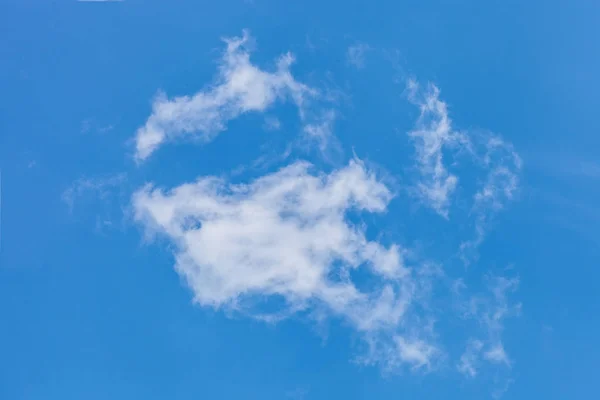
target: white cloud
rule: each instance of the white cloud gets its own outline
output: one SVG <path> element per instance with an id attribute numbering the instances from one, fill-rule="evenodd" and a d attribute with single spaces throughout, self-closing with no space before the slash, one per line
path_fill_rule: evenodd
<path id="1" fill-rule="evenodd" d="M 460 255 L 465 264 L 469 264 L 472 259 L 477 259 L 476 250 L 483 241 L 489 226 L 496 214 L 504 208 L 507 203 L 513 200 L 518 190 L 520 173 L 522 162 L 519 156 L 514 150 L 511 144 L 504 141 L 498 136 L 486 135 L 482 142 L 485 149 L 484 155 L 480 160 L 488 172 L 486 177 L 478 191 L 474 194 L 472 212 L 475 217 L 475 237 L 460 244 Z"/>
<path id="2" fill-rule="evenodd" d="M 444 150 L 460 147 L 469 148 L 470 144 L 468 137 L 463 133 L 453 130 L 446 103 L 439 99 L 440 90 L 434 85 L 430 85 L 422 92 L 419 85 L 415 80 L 410 80 L 408 84 L 409 100 L 420 108 L 420 114 L 415 128 L 409 132 L 409 136 L 415 145 L 417 161 L 421 180 L 417 185 L 417 194 L 423 201 L 440 215 L 448 219 L 450 199 L 458 183 L 458 177 L 448 171 L 444 164 Z"/>
<path id="3" fill-rule="evenodd" d="M 487 360 L 493 363 L 499 363 L 503 364 L 510 365 L 510 362 L 508 356 L 505 351 L 502 343 L 497 343 L 484 353 L 483 357 Z"/>
<path id="4" fill-rule="evenodd" d="M 483 157 L 483 162 L 489 171 L 487 179 L 482 189 L 475 194 L 475 206 L 489 209 L 497 211 L 503 208 L 506 202 L 512 200 L 518 188 L 518 174 L 522 166 L 522 161 L 511 144 L 506 142 L 498 136 L 490 135 L 486 135 L 483 141 L 485 146 L 485 153 Z"/>
<path id="5" fill-rule="evenodd" d="M 472 340 L 467 343 L 467 347 L 465 351 L 461 356 L 459 362 L 457 366 L 458 371 L 467 376 L 472 378 L 476 376 L 479 370 L 477 370 L 479 361 L 480 353 L 483 347 L 483 343 L 479 340 Z"/>
<path id="6" fill-rule="evenodd" d="M 407 86 L 409 100 L 419 107 L 420 113 L 415 128 L 408 133 L 415 146 L 419 180 L 416 185 L 417 196 L 428 206 L 445 218 L 449 218 L 449 212 L 459 181 L 458 175 L 448 170 L 446 156 L 454 156 L 463 155 L 473 162 L 472 175 L 477 177 L 481 174 L 486 177 L 479 182 L 477 191 L 472 198 L 472 208 L 470 213 L 474 220 L 475 234 L 473 238 L 463 241 L 460 246 L 460 256 L 466 265 L 477 258 L 476 250 L 483 241 L 492 219 L 513 198 L 518 190 L 519 178 L 522 161 L 511 144 L 503 140 L 500 136 L 492 134 L 471 134 L 457 131 L 453 128 L 446 103 L 440 99 L 440 90 L 434 85 L 429 85 L 423 90 L 415 80 L 410 80 Z"/>
<path id="7" fill-rule="evenodd" d="M 399 357 L 401 361 L 411 365 L 415 369 L 430 367 L 432 360 L 438 352 L 437 348 L 429 343 L 420 339 L 408 340 L 398 335 L 395 339 L 399 352 Z"/>
<path id="8" fill-rule="evenodd" d="M 487 181 L 481 190 L 476 193 L 475 198 L 475 206 L 489 210 L 497 211 L 503 208 L 505 203 L 513 198 L 514 194 L 517 190 L 518 182 L 518 177 L 514 171 L 502 166 L 492 169 L 488 177 Z"/>
<path id="9" fill-rule="evenodd" d="M 473 319 L 482 327 L 482 337 L 478 339 L 470 339 L 457 367 L 460 372 L 473 378 L 477 373 L 477 369 L 482 360 L 495 364 L 502 364 L 507 367 L 511 367 L 511 361 L 505 350 L 502 338 L 504 327 L 504 320 L 509 317 L 519 315 L 521 306 L 519 303 L 513 304 L 509 302 L 508 295 L 517 289 L 519 282 L 517 278 L 492 277 L 488 278 L 489 295 L 478 295 L 471 297 L 463 311 L 465 317 Z M 459 290 L 463 290 L 467 287 L 462 283 Z"/>
<path id="10" fill-rule="evenodd" d="M 289 53 L 283 55 L 277 60 L 275 70 L 271 72 L 262 70 L 250 61 L 249 43 L 251 39 L 246 31 L 242 37 L 225 39 L 227 46 L 222 58 L 217 79 L 213 84 L 193 95 L 170 98 L 163 94 L 159 94 L 154 101 L 152 113 L 145 123 L 136 133 L 136 159 L 140 161 L 150 156 L 162 143 L 190 135 L 203 142 L 212 140 L 217 134 L 225 129 L 226 123 L 244 113 L 265 111 L 277 101 L 291 100 L 299 107 L 301 114 L 305 97 L 316 94 L 316 91 L 297 81 L 290 72 L 290 67 L 295 58 Z"/>
<path id="11" fill-rule="evenodd" d="M 496 386 L 492 392 L 492 398 L 497 399 L 499 399 L 503 397 L 510 387 L 514 382 L 514 380 L 512 379 L 506 379 L 502 382 L 498 382 L 499 379 L 495 379 L 496 383 L 495 381 Z"/>
<path id="12" fill-rule="evenodd" d="M 347 59 L 349 63 L 353 65 L 357 68 L 360 69 L 364 68 L 365 64 L 365 56 L 366 52 L 370 50 L 369 46 L 363 43 L 356 43 L 348 48 L 347 53 Z"/>
<path id="13" fill-rule="evenodd" d="M 517 278 L 495 277 L 490 277 L 488 285 L 493 297 L 488 302 L 487 306 L 480 307 L 483 311 L 483 320 L 488 328 L 490 335 L 496 342 L 500 343 L 499 337 L 503 330 L 503 320 L 508 317 L 512 316 L 519 315 L 521 307 L 520 303 L 514 304 L 509 303 L 508 295 L 516 291 L 519 285 L 519 281 Z"/>
<path id="14" fill-rule="evenodd" d="M 310 123 L 307 123 L 304 127 L 305 136 L 312 142 L 318 143 L 321 151 L 324 151 L 327 147 L 333 134 L 333 125 L 335 121 L 336 113 L 332 110 L 328 110 L 322 114 L 319 118 Z"/>
<path id="15" fill-rule="evenodd" d="M 428 367 L 437 352 L 434 346 L 418 335 L 418 326 L 407 326 L 412 302 L 418 298 L 419 284 L 411 269 L 404 265 L 402 249 L 394 243 L 388 246 L 367 239 L 363 230 L 349 221 L 348 213 L 365 212 L 383 213 L 393 195 L 359 160 L 353 160 L 349 165 L 329 174 L 313 175 L 310 164 L 299 162 L 247 184 L 229 184 L 214 177 L 205 177 L 167 192 L 148 186 L 134 194 L 133 203 L 136 218 L 149 232 L 164 234 L 176 244 L 176 269 L 184 277 L 194 293 L 195 301 L 204 306 L 236 310 L 263 318 L 277 318 L 300 312 L 339 317 L 355 328 L 367 342 L 378 347 L 378 355 L 371 354 L 368 361 L 383 363 L 401 362 L 415 368 Z M 258 299 L 273 299 L 283 304 L 279 310 L 267 315 L 250 307 Z M 366 270 L 376 283 L 367 290 L 353 280 L 353 270 Z"/>

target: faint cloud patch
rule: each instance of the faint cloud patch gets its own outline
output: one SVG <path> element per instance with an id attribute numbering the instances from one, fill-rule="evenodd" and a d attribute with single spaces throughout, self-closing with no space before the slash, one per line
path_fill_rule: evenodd
<path id="1" fill-rule="evenodd" d="M 474 339 L 470 339 L 467 344 L 465 352 L 461 356 L 457 368 L 459 372 L 471 378 L 475 377 L 478 372 L 480 353 L 483 347 L 483 342 L 479 340 Z"/>
<path id="2" fill-rule="evenodd" d="M 111 124 L 105 125 L 100 125 L 93 119 L 87 119 L 82 121 L 80 129 L 80 132 L 84 134 L 94 133 L 98 133 L 103 134 L 113 130 L 115 126 Z"/>
<path id="3" fill-rule="evenodd" d="M 484 293 L 464 296 L 467 287 L 462 281 L 458 281 L 455 286 L 455 290 L 458 295 L 463 297 L 460 307 L 461 313 L 465 319 L 474 321 L 479 328 L 480 335 L 470 338 L 467 342 L 465 350 L 456 367 L 460 373 L 470 378 L 477 376 L 485 363 L 489 365 L 503 366 L 508 372 L 512 366 L 512 362 L 505 349 L 502 337 L 504 329 L 504 323 L 507 318 L 520 316 L 521 310 L 521 304 L 512 302 L 508 297 L 518 289 L 519 279 L 499 276 L 488 276 L 486 280 L 488 292 Z M 494 373 L 495 387 L 492 393 L 494 397 L 503 395 L 512 380 L 507 374 L 502 374 L 498 370 Z M 499 379 L 501 375 L 505 375 L 504 380 Z"/>
<path id="4" fill-rule="evenodd" d="M 313 53 L 322 50 L 330 44 L 328 39 L 324 37 L 320 36 L 316 37 L 308 34 L 306 35 L 305 36 L 305 45 L 308 50 Z"/>
<path id="5" fill-rule="evenodd" d="M 75 216 L 74 212 L 77 207 L 83 209 L 87 212 L 78 214 L 80 218 L 93 218 L 94 222 L 95 232 L 101 232 L 110 228 L 115 228 L 117 220 L 123 221 L 127 201 L 125 196 L 124 189 L 127 179 L 127 175 L 123 173 L 96 178 L 81 178 L 72 183 L 62 194 L 62 201 L 67 205 L 70 215 Z"/>
<path id="6" fill-rule="evenodd" d="M 317 119 L 311 123 L 306 124 L 304 127 L 304 133 L 310 141 L 318 143 L 320 150 L 324 151 L 327 147 L 333 134 L 333 128 L 336 116 L 335 112 L 332 109 L 325 112 Z"/>
<path id="7" fill-rule="evenodd" d="M 119 174 L 98 178 L 81 178 L 77 180 L 63 192 L 62 199 L 68 206 L 71 211 L 72 211 L 77 199 L 90 194 L 94 197 L 101 199 L 106 199 L 111 193 L 113 189 L 120 186 L 125 182 L 127 176 L 124 172 Z"/>
<path id="8" fill-rule="evenodd" d="M 492 397 L 495 399 L 499 399 L 503 397 L 505 393 L 509 390 L 510 386 L 514 383 L 514 379 L 505 379 L 504 381 L 500 381 L 500 378 L 496 378 L 494 384 L 495 382 L 496 386 L 492 391 Z"/>
<path id="9" fill-rule="evenodd" d="M 600 164 L 592 162 L 580 162 L 578 171 L 580 175 L 586 177 L 595 179 L 600 178 Z"/>
<path id="10" fill-rule="evenodd" d="M 362 69 L 365 67 L 365 63 L 366 53 L 371 49 L 369 45 L 362 43 L 357 43 L 349 47 L 348 47 L 346 56 L 348 63 L 352 65 L 358 69 Z"/>
<path id="11" fill-rule="evenodd" d="M 270 116 L 265 118 L 264 123 L 264 129 L 270 131 L 275 131 L 280 129 L 282 124 L 281 125 L 281 121 L 276 117 Z"/>
<path id="12" fill-rule="evenodd" d="M 458 253 L 466 266 L 478 258 L 477 249 L 484 240 L 490 225 L 498 213 L 504 209 L 506 205 L 514 199 L 519 189 L 520 174 L 522 167 L 522 162 L 520 157 L 516 152 L 511 144 L 506 142 L 496 135 L 485 135 L 479 145 L 485 148 L 480 161 L 487 173 L 483 183 L 473 197 L 473 205 L 470 212 L 475 218 L 475 235 L 472 239 L 462 242 Z"/>
<path id="13" fill-rule="evenodd" d="M 290 391 L 286 392 L 285 397 L 286 399 L 295 400 L 302 400 L 306 399 L 309 393 L 309 390 L 305 388 L 300 387 Z"/>

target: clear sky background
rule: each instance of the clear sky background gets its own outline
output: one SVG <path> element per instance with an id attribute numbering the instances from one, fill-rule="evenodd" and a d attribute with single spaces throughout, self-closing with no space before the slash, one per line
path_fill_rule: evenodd
<path id="1" fill-rule="evenodd" d="M 0 273 L 0 399 L 51 399 L 279 399 L 590 399 L 597 398 L 600 326 L 599 261 L 600 140 L 595 91 L 600 91 L 600 3 L 593 1 L 213 1 L 0 1 L 0 137 L 1 201 Z"/>

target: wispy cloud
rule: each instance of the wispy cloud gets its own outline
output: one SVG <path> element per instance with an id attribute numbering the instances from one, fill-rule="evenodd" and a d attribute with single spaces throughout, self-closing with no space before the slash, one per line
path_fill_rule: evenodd
<path id="1" fill-rule="evenodd" d="M 501 382 L 497 382 L 501 379 L 499 378 L 494 380 L 496 385 L 491 394 L 493 399 L 499 399 L 503 397 L 510 387 L 514 382 L 514 380 L 512 379 L 506 379 Z"/>
<path id="2" fill-rule="evenodd" d="M 281 128 L 281 124 L 280 120 L 276 117 L 266 117 L 264 123 L 264 129 L 271 131 L 279 130 Z"/>
<path id="3" fill-rule="evenodd" d="M 486 351 L 483 355 L 484 359 L 485 359 L 493 363 L 500 364 L 510 365 L 510 361 L 502 343 L 496 343 L 495 345 Z"/>
<path id="4" fill-rule="evenodd" d="M 81 126 L 81 130 L 80 128 L 81 133 L 91 133 L 89 132 L 98 133 L 106 133 L 114 129 L 114 125 L 110 124 L 106 125 L 99 125 L 92 119 L 87 119 L 81 122 Z"/>
<path id="5" fill-rule="evenodd" d="M 77 199 L 87 195 L 91 195 L 96 198 L 103 199 L 110 195 L 111 191 L 125 182 L 127 174 L 122 173 L 118 174 L 97 178 L 81 178 L 72 183 L 62 194 L 62 199 L 72 211 Z"/>
<path id="6" fill-rule="evenodd" d="M 508 298 L 518 287 L 519 283 L 518 279 L 494 276 L 490 276 L 487 280 L 488 293 L 477 295 L 469 295 L 463 304 L 463 317 L 475 320 L 481 328 L 481 333 L 480 337 L 470 339 L 467 343 L 466 349 L 457 365 L 457 370 L 467 376 L 472 377 L 476 376 L 483 361 L 498 365 L 511 366 L 511 361 L 505 349 L 502 339 L 505 319 L 520 315 L 521 303 L 512 303 Z M 466 291 L 466 286 L 460 285 L 460 292 Z"/>
<path id="7" fill-rule="evenodd" d="M 478 372 L 479 361 L 480 357 L 480 353 L 483 347 L 483 343 L 479 340 L 474 339 L 470 339 L 467 344 L 465 352 L 461 356 L 457 368 L 459 372 L 467 376 L 472 378 L 476 376 Z"/>
<path id="8" fill-rule="evenodd" d="M 327 110 L 318 117 L 320 118 L 316 118 L 311 122 L 307 123 L 303 128 L 305 136 L 312 142 L 317 142 L 320 149 L 322 152 L 327 148 L 333 135 L 333 126 L 335 121 L 336 115 L 333 110 Z"/>
<path id="9" fill-rule="evenodd" d="M 410 79 L 407 85 L 409 100 L 419 107 L 420 113 L 415 129 L 409 132 L 409 136 L 415 144 L 418 167 L 422 179 L 417 186 L 417 194 L 433 209 L 444 218 L 448 218 L 451 197 L 456 188 L 458 181 L 458 177 L 448 171 L 444 163 L 444 150 L 448 148 L 469 147 L 470 143 L 468 137 L 463 133 L 453 130 L 446 103 L 439 99 L 440 91 L 435 85 L 428 85 L 426 89 L 422 90 L 418 82 Z"/>
<path id="10" fill-rule="evenodd" d="M 76 208 L 85 209 L 85 213 L 81 214 L 87 217 L 93 217 L 95 226 L 95 232 L 100 233 L 107 229 L 116 227 L 115 220 L 119 220 L 123 223 L 123 209 L 127 207 L 127 202 L 125 194 L 125 185 L 127 180 L 127 176 L 124 172 L 120 174 L 110 175 L 101 177 L 91 178 L 81 178 L 72 183 L 62 194 L 62 199 L 67 206 L 72 216 Z"/>
<path id="11" fill-rule="evenodd" d="M 522 160 L 511 145 L 496 134 L 471 133 L 454 129 L 447 105 L 440 97 L 440 90 L 434 85 L 430 84 L 423 88 L 417 81 L 409 80 L 407 85 L 408 97 L 411 102 L 419 107 L 420 112 L 415 128 L 408 133 L 414 144 L 419 177 L 415 190 L 417 197 L 441 216 L 448 219 L 459 180 L 458 173 L 450 171 L 448 165 L 459 164 L 454 160 L 449 161 L 445 158 L 456 157 L 456 160 L 467 161 L 472 165 L 470 175 L 478 177 L 478 190 L 472 195 L 470 215 L 474 218 L 475 236 L 460 244 L 459 255 L 467 265 L 477 257 L 477 249 L 484 239 L 492 219 L 517 194 Z"/>
<path id="12" fill-rule="evenodd" d="M 364 68 L 365 64 L 365 58 L 366 54 L 370 49 L 369 45 L 362 43 L 357 43 L 347 48 L 347 59 L 350 64 L 359 69 Z"/>
<path id="13" fill-rule="evenodd" d="M 433 359 L 434 359 L 439 350 L 437 348 L 426 341 L 419 339 L 407 339 L 397 335 L 396 340 L 399 353 L 399 359 L 402 361 L 411 365 L 413 369 L 417 369 L 426 367 L 429 368 Z"/>
<path id="14" fill-rule="evenodd" d="M 251 39 L 248 33 L 244 32 L 243 36 L 224 40 L 227 46 L 222 58 L 217 79 L 213 84 L 191 96 L 182 96 L 169 99 L 165 94 L 159 94 L 154 101 L 152 113 L 143 127 L 139 128 L 136 135 L 136 159 L 140 161 L 146 159 L 164 142 L 187 136 L 193 136 L 201 141 L 210 141 L 220 132 L 224 130 L 227 122 L 244 113 L 264 111 L 276 102 L 291 99 L 299 108 L 301 114 L 307 96 L 316 95 L 317 91 L 295 80 L 290 70 L 294 57 L 290 52 L 279 57 L 274 71 L 265 71 L 250 62 L 250 49 Z"/>
<path id="15" fill-rule="evenodd" d="M 511 144 L 504 141 L 499 136 L 485 135 L 481 142 L 485 150 L 481 161 L 487 173 L 483 183 L 473 197 L 472 213 L 475 217 L 475 236 L 460 244 L 460 256 L 467 266 L 473 260 L 478 258 L 477 249 L 483 241 L 490 224 L 496 215 L 515 197 L 519 187 L 519 178 L 522 165 L 521 159 Z"/>

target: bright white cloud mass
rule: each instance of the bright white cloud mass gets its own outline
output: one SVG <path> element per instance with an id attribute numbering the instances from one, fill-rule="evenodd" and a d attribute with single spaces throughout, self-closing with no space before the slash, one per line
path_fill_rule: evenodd
<path id="1" fill-rule="evenodd" d="M 243 296 L 253 294 L 282 295 L 294 308 L 301 309 L 314 300 L 323 301 L 337 311 L 345 313 L 352 305 L 368 300 L 349 281 L 331 276 L 334 262 L 340 262 L 340 268 L 356 268 L 367 262 L 373 271 L 383 277 L 401 279 L 407 272 L 401 261 L 400 250 L 396 247 L 386 248 L 375 242 L 368 242 L 363 233 L 345 220 L 345 214 L 352 209 L 383 213 L 392 196 L 388 189 L 367 172 L 361 164 L 355 161 L 330 175 L 313 176 L 309 172 L 309 165 L 304 163 L 293 164 L 273 174 L 262 177 L 247 185 L 229 185 L 213 177 L 201 178 L 197 182 L 178 187 L 168 193 L 148 187 L 135 195 L 134 202 L 138 217 L 168 234 L 179 243 L 178 268 L 188 279 L 195 291 L 197 301 L 202 304 L 219 306 L 236 304 Z"/>
<path id="2" fill-rule="evenodd" d="M 366 226 L 355 221 L 365 214 L 385 214 L 396 194 L 357 157 L 327 173 L 318 171 L 311 163 L 299 161 L 245 183 L 235 183 L 212 176 L 200 176 L 196 181 L 165 190 L 150 183 L 133 194 L 134 217 L 149 235 L 167 237 L 174 245 L 175 267 L 193 291 L 196 302 L 202 306 L 235 311 L 258 318 L 273 321 L 300 314 L 321 322 L 329 317 L 342 320 L 361 337 L 367 351 L 358 358 L 366 364 L 377 364 L 390 371 L 402 366 L 421 371 L 433 370 L 448 354 L 435 323 L 451 311 L 432 308 L 430 302 L 436 285 L 450 280 L 441 264 L 426 259 L 406 261 L 407 248 L 401 243 L 383 243 L 367 236 Z M 458 250 L 466 264 L 483 240 L 490 220 L 516 194 L 521 161 L 511 145 L 494 135 L 473 135 L 455 129 L 438 88 L 428 84 L 424 89 L 414 80 L 408 82 L 408 100 L 421 110 L 415 126 L 408 134 L 414 149 L 416 175 L 408 177 L 416 199 L 450 222 L 454 217 L 451 213 L 461 181 L 455 169 L 455 160 L 467 159 L 482 175 L 468 177 L 477 189 L 467 201 L 471 205 L 464 222 L 474 227 L 474 236 L 464 240 Z M 250 62 L 248 49 L 249 37 L 246 32 L 242 38 L 228 39 L 216 82 L 194 95 L 170 99 L 160 95 L 154 102 L 152 114 L 136 134 L 136 159 L 143 160 L 165 142 L 189 135 L 207 141 L 226 128 L 226 122 L 245 112 L 264 112 L 275 102 L 290 99 L 298 106 L 304 125 L 303 134 L 316 139 L 322 148 L 333 133 L 334 110 L 320 113 L 321 117 L 310 121 L 305 118 L 305 103 L 319 92 L 295 80 L 289 69 L 294 58 L 289 54 L 280 57 L 273 72 L 263 71 Z M 459 372 L 474 378 L 483 362 L 511 366 L 501 338 L 504 317 L 514 314 L 505 293 L 516 288 L 516 281 L 496 277 L 490 287 L 492 295 L 470 296 L 464 293 L 465 286 L 460 279 L 451 292 L 460 299 L 460 317 L 477 321 L 484 329 L 466 334 L 464 352 L 454 362 Z M 269 114 L 270 125 L 279 126 L 279 120 Z"/>
<path id="3" fill-rule="evenodd" d="M 384 213 L 393 195 L 359 160 L 352 160 L 349 165 L 329 174 L 313 174 L 310 164 L 298 162 L 246 185 L 228 184 L 214 177 L 206 177 L 166 192 L 149 186 L 134 194 L 135 217 L 150 229 L 167 234 L 177 245 L 176 268 L 184 276 L 194 291 L 196 301 L 203 305 L 231 308 L 251 312 L 244 308 L 244 301 L 254 296 L 279 296 L 286 304 L 278 313 L 287 314 L 304 311 L 318 312 L 342 317 L 370 340 L 375 340 L 381 332 L 388 332 L 397 346 L 396 358 L 418 367 L 428 365 L 435 349 L 421 340 L 412 340 L 402 337 L 402 323 L 418 290 L 409 268 L 404 265 L 401 246 L 395 244 L 387 247 L 366 238 L 363 229 L 352 224 L 347 217 L 350 212 Z M 360 290 L 351 279 L 352 271 L 360 268 L 368 270 L 379 282 L 371 291 Z"/>

